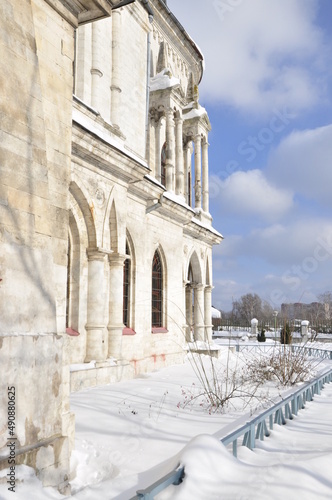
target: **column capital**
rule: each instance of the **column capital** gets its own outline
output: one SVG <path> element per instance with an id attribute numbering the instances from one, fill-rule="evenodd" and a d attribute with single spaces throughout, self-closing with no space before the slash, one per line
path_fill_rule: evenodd
<path id="1" fill-rule="evenodd" d="M 170 107 L 167 107 L 164 111 L 165 115 L 168 117 L 169 117 L 173 118 L 174 121 L 174 110 Z"/>
<path id="2" fill-rule="evenodd" d="M 187 140 L 189 141 L 185 142 L 183 147 L 185 151 L 190 150 L 188 149 L 192 149 L 192 142 L 191 140 Z"/>
<path id="3" fill-rule="evenodd" d="M 88 259 L 88 261 L 103 261 L 106 255 L 110 254 L 110 251 L 99 247 L 94 247 L 96 248 L 88 248 L 86 251 Z"/>
<path id="4" fill-rule="evenodd" d="M 165 116 L 163 115 L 161 115 L 156 122 L 156 127 L 157 129 L 161 129 L 161 128 L 163 124 L 164 119 L 165 121 Z"/>
<path id="5" fill-rule="evenodd" d="M 183 123 L 183 119 L 182 116 L 176 116 L 174 119 L 176 125 L 182 124 Z"/>
<path id="6" fill-rule="evenodd" d="M 213 292 L 212 291 L 214 288 L 214 286 L 210 285 L 206 285 L 205 288 L 205 290 L 209 292 L 209 291 Z"/>
<path id="7" fill-rule="evenodd" d="M 125 259 L 126 261 L 127 255 L 125 254 L 115 253 L 111 253 L 108 255 L 109 265 L 112 266 L 123 266 Z"/>

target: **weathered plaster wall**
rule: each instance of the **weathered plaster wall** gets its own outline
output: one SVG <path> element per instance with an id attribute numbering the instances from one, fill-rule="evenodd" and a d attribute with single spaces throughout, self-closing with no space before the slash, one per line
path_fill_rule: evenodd
<path id="1" fill-rule="evenodd" d="M 1 93 L 0 106 L 1 135 L 0 204 L 0 279 L 0 339 L 2 344 L 0 365 L 4 371 L 1 377 L 1 447 L 7 435 L 4 415 L 7 405 L 7 385 L 15 385 L 17 397 L 17 432 L 19 447 L 37 446 L 33 460 L 28 452 L 19 454 L 21 461 L 34 460 L 45 483 L 64 484 L 68 478 L 69 452 L 67 435 L 71 433 L 72 417 L 69 412 L 68 396 L 69 390 L 69 372 L 62 355 L 63 339 L 61 334 L 65 328 L 66 267 L 68 213 L 67 209 L 68 183 L 70 168 L 71 140 L 72 66 L 74 51 L 73 29 L 43 0 L 14 1 L 1 3 L 0 10 L 1 55 L 0 64 Z M 58 444 L 53 444 L 53 451 L 38 447 L 46 441 L 62 439 L 61 452 Z M 48 454 L 47 461 L 41 459 L 40 454 Z"/>

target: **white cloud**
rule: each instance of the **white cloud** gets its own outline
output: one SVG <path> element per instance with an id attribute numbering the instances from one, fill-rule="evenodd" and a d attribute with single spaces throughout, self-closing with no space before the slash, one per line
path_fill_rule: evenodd
<path id="1" fill-rule="evenodd" d="M 267 176 L 281 187 L 288 187 L 310 199 L 313 199 L 326 205 L 332 207 L 332 197 L 331 193 L 332 183 L 332 125 L 330 125 L 312 130 L 296 131 L 289 135 L 270 156 Z"/>
<path id="2" fill-rule="evenodd" d="M 278 219 L 286 213 L 292 206 L 292 195 L 290 191 L 285 189 L 278 189 L 268 182 L 263 173 L 259 170 L 252 170 L 247 172 L 239 171 L 229 176 L 225 181 L 221 181 L 217 176 L 211 176 L 210 183 L 214 192 L 223 215 L 240 214 L 244 217 L 249 217 L 256 216 L 269 221 Z"/>
<path id="3" fill-rule="evenodd" d="M 179 2 L 169 0 L 169 5 L 188 31 L 202 48 L 206 56 L 206 71 L 201 87 L 206 97 L 231 105 L 241 110 L 262 113 L 270 112 L 273 107 L 291 106 L 292 110 L 307 109 L 319 100 L 323 82 L 318 80 L 319 70 L 323 67 L 321 63 L 325 56 L 322 34 L 315 24 L 315 17 L 318 6 L 317 0 L 244 0 L 235 2 L 228 0 L 217 1 L 213 0 L 183 0 Z M 225 13 L 221 7 L 226 5 L 230 8 Z"/>
<path id="4" fill-rule="evenodd" d="M 231 235 L 224 240 L 215 254 L 214 263 L 221 263 L 215 269 L 214 277 L 216 304 L 220 301 L 219 307 L 227 310 L 231 308 L 231 297 L 238 298 L 246 293 L 257 293 L 274 306 L 278 306 L 282 302 L 308 302 L 316 300 L 316 295 L 331 289 L 332 270 L 331 266 L 332 258 L 332 222 L 322 218 L 312 218 L 308 220 L 294 220 L 285 225 L 276 224 L 262 228 L 253 230 L 247 235 Z"/>
<path id="5" fill-rule="evenodd" d="M 326 255 L 326 260 L 332 258 L 332 225 L 331 221 L 323 218 L 315 217 L 311 218 L 290 220 L 285 224 L 275 224 L 260 228 L 255 228 L 245 235 L 231 235 L 224 240 L 220 247 L 219 255 L 233 256 L 233 258 L 244 256 L 251 258 L 259 259 L 275 266 L 280 266 L 284 268 L 294 265 L 300 265 L 303 260 L 314 256 L 316 247 L 322 242 L 326 241 L 326 247 L 330 249 L 320 252 Z"/>

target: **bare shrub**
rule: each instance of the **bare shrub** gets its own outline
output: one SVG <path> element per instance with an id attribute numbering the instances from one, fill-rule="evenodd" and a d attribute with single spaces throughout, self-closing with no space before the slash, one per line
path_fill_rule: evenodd
<path id="1" fill-rule="evenodd" d="M 253 381 L 248 372 L 246 365 L 239 362 L 239 357 L 235 356 L 231 361 L 232 354 L 228 348 L 226 363 L 222 362 L 214 357 L 215 352 L 212 351 L 210 344 L 205 343 L 205 351 L 207 355 L 197 352 L 202 349 L 195 342 L 189 346 L 189 359 L 192 366 L 199 381 L 198 385 L 193 384 L 190 388 L 181 387 L 183 400 L 177 406 L 182 408 L 191 407 L 196 404 L 210 413 L 222 411 L 232 403 L 235 408 L 234 399 L 240 399 L 243 407 L 245 407 L 255 398 L 262 397 L 255 395 L 260 383 Z"/>
<path id="2" fill-rule="evenodd" d="M 262 354 L 248 363 L 248 370 L 254 382 L 260 385 L 268 381 L 275 381 L 282 386 L 289 386 L 306 381 L 310 378 L 317 363 L 308 358 L 306 350 L 302 347 L 295 348 L 283 345 L 274 349 L 272 353 L 266 355 Z"/>

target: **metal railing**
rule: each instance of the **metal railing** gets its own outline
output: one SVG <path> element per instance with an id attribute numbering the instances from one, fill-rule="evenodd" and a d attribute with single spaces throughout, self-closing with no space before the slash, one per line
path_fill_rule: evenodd
<path id="1" fill-rule="evenodd" d="M 305 384 L 298 390 L 284 398 L 269 409 L 264 411 L 220 440 L 226 446 L 231 446 L 232 450 L 233 456 L 237 458 L 238 443 L 238 439 L 242 438 L 241 446 L 245 446 L 252 450 L 255 448 L 255 440 L 264 440 L 264 438 L 269 436 L 274 424 L 281 425 L 285 425 L 287 419 L 291 420 L 297 415 L 299 410 L 304 409 L 307 401 L 312 401 L 315 395 L 320 394 L 322 389 L 326 383 L 332 383 L 332 369 L 331 369 Z M 138 490 L 136 495 L 129 500 L 153 500 L 156 495 L 172 484 L 179 485 L 182 481 L 185 474 L 185 468 L 178 466 L 177 468 L 166 475 L 150 486 L 144 489 Z M 322 357 L 324 359 L 332 359 L 332 351 L 306 347 L 310 356 Z M 303 349 L 305 346 L 291 346 L 292 349 Z M 253 346 L 240 345 L 242 351 L 244 348 Z M 257 348 L 266 347 L 255 344 Z"/>
<path id="2" fill-rule="evenodd" d="M 237 440 L 243 436 L 242 446 L 246 446 L 250 449 L 255 449 L 255 439 L 265 440 L 263 438 L 269 436 L 274 424 L 282 425 L 286 424 L 286 419 L 292 420 L 298 413 L 299 410 L 304 409 L 307 401 L 312 401 L 315 394 L 320 394 L 323 387 L 326 383 L 332 382 L 332 369 L 316 378 L 312 381 L 305 384 L 295 392 L 278 402 L 271 408 L 263 412 L 249 421 L 245 424 L 220 440 L 226 446 L 232 444 L 233 448 L 233 455 L 237 458 Z"/>
<path id="3" fill-rule="evenodd" d="M 294 352 L 301 351 L 305 352 L 306 351 L 309 357 L 318 357 L 324 359 L 332 359 L 332 351 L 326 348 L 322 348 L 312 347 L 308 345 L 298 345 L 290 344 L 290 345 L 263 343 L 258 344 L 256 343 L 246 343 L 240 344 L 240 343 L 235 346 L 237 352 L 244 352 L 242 351 L 251 352 L 255 352 L 258 350 L 268 353 L 274 350 L 276 346 L 281 347 L 286 349 L 290 349 Z"/>

